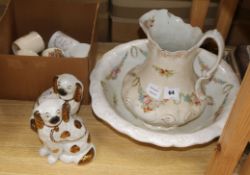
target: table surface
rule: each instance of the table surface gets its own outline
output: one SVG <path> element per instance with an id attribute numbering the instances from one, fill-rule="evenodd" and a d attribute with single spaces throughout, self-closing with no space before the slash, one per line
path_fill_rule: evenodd
<path id="1" fill-rule="evenodd" d="M 46 158 L 39 156 L 38 151 L 41 145 L 36 134 L 29 128 L 29 120 L 34 102 L 30 101 L 22 101 L 0 100 L 0 175 L 51 175 L 83 175 L 99 175 L 103 174 L 108 175 L 167 175 L 199 175 L 204 174 L 209 161 L 216 146 L 216 139 L 208 144 L 185 148 L 162 148 L 147 144 L 140 143 L 131 139 L 128 137 L 119 133 L 113 129 L 107 124 L 97 118 L 93 113 L 89 105 L 82 106 L 79 115 L 82 116 L 91 134 L 91 138 L 96 147 L 97 153 L 95 159 L 90 163 L 82 166 L 78 166 L 74 164 L 65 164 L 59 161 L 53 165 L 49 165 Z M 98 48 L 98 57 L 111 48 L 116 44 L 99 43 Z"/>

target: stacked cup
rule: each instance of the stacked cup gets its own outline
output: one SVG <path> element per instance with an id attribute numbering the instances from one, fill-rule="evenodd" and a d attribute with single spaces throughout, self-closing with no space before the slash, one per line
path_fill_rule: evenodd
<path id="1" fill-rule="evenodd" d="M 49 41 L 48 46 L 50 48 L 56 47 L 57 48 L 61 48 L 65 54 L 66 57 L 84 57 L 88 56 L 89 48 L 90 50 L 90 45 L 85 43 L 81 43 L 73 38 L 67 35 L 60 31 L 56 31 L 51 37 Z"/>
<path id="2" fill-rule="evenodd" d="M 41 56 L 50 57 L 76 57 L 83 58 L 87 57 L 90 49 L 90 45 L 86 43 L 82 43 L 60 31 L 55 32 L 51 37 L 49 40 L 48 47 L 49 48 L 45 49 L 45 43 L 43 39 L 40 34 L 34 31 L 33 31 L 28 34 L 21 37 L 14 41 L 12 45 L 12 50 L 15 55 L 30 56 L 40 56 L 38 55 L 41 51 L 42 52 Z"/>
<path id="3" fill-rule="evenodd" d="M 37 32 L 33 31 L 28 34 L 17 39 L 12 45 L 12 50 L 15 55 L 21 55 L 34 56 L 38 56 L 38 53 L 45 49 L 45 44 L 42 37 L 37 33 Z"/>

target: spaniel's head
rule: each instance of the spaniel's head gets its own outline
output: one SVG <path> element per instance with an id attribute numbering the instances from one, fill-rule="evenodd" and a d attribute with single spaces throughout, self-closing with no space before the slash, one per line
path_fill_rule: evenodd
<path id="1" fill-rule="evenodd" d="M 35 125 L 37 129 L 42 129 L 44 126 L 45 125 L 49 127 L 54 127 L 59 125 L 62 121 L 67 122 L 69 121 L 69 117 L 70 105 L 66 102 L 64 100 L 58 99 L 49 99 L 44 101 L 39 105 L 34 110 L 33 116 L 34 114 Z"/>
<path id="2" fill-rule="evenodd" d="M 55 93 L 59 95 L 61 99 L 65 100 L 67 100 L 65 101 L 74 99 L 76 102 L 80 102 L 82 100 L 83 92 L 84 87 L 83 86 L 81 82 L 74 76 L 70 74 L 60 74 L 62 75 L 55 76 L 53 80 L 53 89 Z"/>

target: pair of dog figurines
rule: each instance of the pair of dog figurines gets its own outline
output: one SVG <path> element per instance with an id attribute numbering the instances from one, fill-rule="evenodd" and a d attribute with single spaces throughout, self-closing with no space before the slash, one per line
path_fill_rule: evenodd
<path id="1" fill-rule="evenodd" d="M 66 163 L 70 163 L 83 164 L 90 161 L 94 157 L 95 153 L 95 149 L 94 145 L 90 141 L 90 137 L 89 133 L 82 120 L 77 114 L 80 108 L 80 104 L 83 96 L 83 92 L 84 88 L 82 83 L 74 76 L 70 74 L 63 74 L 56 76 L 53 80 L 53 87 L 49 89 L 42 93 L 35 104 L 30 121 L 31 128 L 38 133 L 38 135 L 43 144 L 43 145 L 39 152 L 41 156 L 48 156 L 48 162 L 53 165 L 58 159 Z"/>

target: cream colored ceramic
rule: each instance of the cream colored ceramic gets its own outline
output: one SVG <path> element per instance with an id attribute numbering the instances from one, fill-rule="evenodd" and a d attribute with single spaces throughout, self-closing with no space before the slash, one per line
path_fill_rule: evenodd
<path id="1" fill-rule="evenodd" d="M 69 58 L 70 57 L 81 58 L 86 58 L 88 56 L 90 48 L 90 44 L 84 43 L 80 43 L 70 49 L 68 53 Z"/>
<path id="2" fill-rule="evenodd" d="M 146 34 L 149 40 L 148 47 L 148 59 L 142 64 L 129 71 L 125 78 L 123 83 L 122 96 L 126 106 L 136 117 L 150 126 L 158 126 L 168 128 L 182 125 L 200 116 L 209 100 L 205 95 L 201 87 L 202 82 L 210 78 L 216 69 L 221 59 L 224 48 L 224 42 L 220 34 L 215 30 L 206 32 L 204 35 L 199 28 L 194 28 L 190 25 L 185 23 L 179 18 L 170 13 L 166 10 L 153 10 L 143 15 L 140 19 L 140 25 Z M 199 77 L 194 73 L 193 64 L 196 57 L 200 55 L 200 46 L 206 38 L 211 38 L 217 43 L 219 51 L 215 64 L 207 71 Z"/>
<path id="3" fill-rule="evenodd" d="M 83 92 L 84 88 L 82 84 L 74 75 L 70 74 L 60 74 L 62 75 L 58 75 L 53 78 L 53 86 L 50 88 L 44 91 L 38 98 L 35 103 L 34 108 L 36 108 L 45 101 L 50 100 L 61 99 L 68 103 L 69 107 L 70 115 L 75 115 L 79 112 L 82 99 L 83 95 Z M 35 131 L 37 131 L 37 127 L 34 124 L 34 115 L 32 114 L 30 118 L 31 128 Z"/>
<path id="4" fill-rule="evenodd" d="M 19 38 L 13 42 L 12 46 L 12 50 L 14 54 L 16 54 L 18 50 L 29 50 L 34 52 L 37 53 L 41 52 L 45 48 L 45 44 L 43 39 L 40 35 L 40 34 L 34 31 L 31 32 Z"/>
<path id="5" fill-rule="evenodd" d="M 74 75 L 64 73 L 66 74 L 61 74 L 54 77 L 53 80 L 53 86 L 42 93 L 38 98 L 35 105 L 36 106 L 49 99 L 61 99 L 68 102 L 70 105 L 70 114 L 74 115 L 75 114 L 79 111 L 81 102 L 83 97 L 84 86 L 83 85 L 81 81 L 77 79 Z"/>
<path id="6" fill-rule="evenodd" d="M 60 31 L 56 31 L 58 32 L 53 33 L 50 39 L 49 38 L 48 47 L 50 48 L 54 48 L 54 47 L 62 49 L 66 57 L 67 57 L 71 56 L 69 54 L 70 49 L 74 47 L 79 44 L 79 41 L 78 41 L 70 36 Z"/>
<path id="7" fill-rule="evenodd" d="M 94 157 L 95 153 L 95 149 L 94 145 L 90 142 L 90 138 L 89 133 L 82 120 L 77 114 L 79 111 L 82 98 L 83 94 L 83 85 L 74 75 L 65 73 L 60 75 L 55 76 L 53 80 L 53 87 L 43 92 L 38 98 L 34 106 L 30 120 L 30 125 L 33 130 L 38 133 L 38 135 L 43 145 L 40 151 L 40 156 L 48 156 L 48 162 L 53 165 L 59 159 L 66 163 L 73 163 L 80 164 L 85 163 L 89 161 Z"/>
<path id="8" fill-rule="evenodd" d="M 230 112 L 239 88 L 239 81 L 229 65 L 223 60 L 222 60 L 213 76 L 204 83 L 204 92 L 211 100 L 199 117 L 181 126 L 169 129 L 164 127 L 154 126 L 149 127 L 126 108 L 121 96 L 122 83 L 124 78 L 131 69 L 147 60 L 149 52 L 147 47 L 148 41 L 146 40 L 136 40 L 118 46 L 106 53 L 96 65 L 90 76 L 90 92 L 92 99 L 92 107 L 94 112 L 101 120 L 106 122 L 119 132 L 129 136 L 137 141 L 149 143 L 164 147 L 168 147 L 172 146 L 179 147 L 185 147 L 197 144 L 205 143 L 210 141 L 221 134 L 222 130 Z M 217 56 L 203 49 L 199 49 L 199 54 L 196 56 L 194 64 L 194 71 L 199 76 L 211 69 L 217 60 Z"/>
<path id="9" fill-rule="evenodd" d="M 64 53 L 63 53 L 62 49 L 58 48 L 47 48 L 49 49 L 45 49 L 42 53 L 42 56 L 47 57 L 55 57 L 59 58 L 64 57 Z"/>
<path id="10" fill-rule="evenodd" d="M 40 156 L 48 156 L 48 162 L 53 165 L 59 159 L 66 163 L 73 163 L 80 164 L 85 163 L 89 161 L 94 157 L 95 153 L 95 149 L 94 145 L 90 142 L 89 133 L 82 120 L 81 117 L 74 115 L 70 115 L 70 106 L 68 102 L 61 99 L 47 99 L 34 108 L 33 112 L 34 120 L 34 125 L 36 126 L 38 135 L 43 145 L 40 151 Z"/>
<path id="11" fill-rule="evenodd" d="M 23 56 L 39 56 L 36 52 L 29 50 L 17 50 L 16 53 L 16 55 Z"/>

